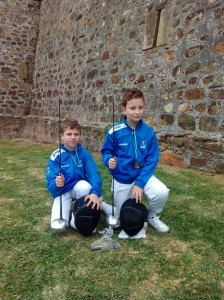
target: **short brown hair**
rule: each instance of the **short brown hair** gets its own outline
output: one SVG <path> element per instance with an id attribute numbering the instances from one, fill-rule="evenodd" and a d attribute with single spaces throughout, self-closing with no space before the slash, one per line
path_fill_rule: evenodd
<path id="1" fill-rule="evenodd" d="M 80 131 L 80 135 L 81 133 L 81 127 L 77 120 L 73 119 L 66 119 L 65 121 L 61 122 L 60 127 L 60 134 L 63 134 L 66 129 L 76 129 Z"/>
<path id="2" fill-rule="evenodd" d="M 128 101 L 133 100 L 131 99 L 141 98 L 144 102 L 144 97 L 143 92 L 136 88 L 127 88 L 129 89 L 125 89 L 125 90 L 122 97 L 122 106 L 125 107 L 126 107 Z"/>

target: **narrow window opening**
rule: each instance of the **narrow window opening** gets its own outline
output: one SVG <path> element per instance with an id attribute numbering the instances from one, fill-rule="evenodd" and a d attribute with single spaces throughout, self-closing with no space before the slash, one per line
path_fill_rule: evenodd
<path id="1" fill-rule="evenodd" d="M 29 79 L 29 63 L 26 63 L 26 81 L 29 81 L 30 77 Z"/>
<path id="2" fill-rule="evenodd" d="M 144 37 L 143 42 L 142 49 L 143 51 L 157 47 L 166 45 L 168 42 L 169 33 L 170 21 L 171 11 L 171 7 L 167 8 L 164 8 L 153 12 L 148 15 L 147 18 Z"/>

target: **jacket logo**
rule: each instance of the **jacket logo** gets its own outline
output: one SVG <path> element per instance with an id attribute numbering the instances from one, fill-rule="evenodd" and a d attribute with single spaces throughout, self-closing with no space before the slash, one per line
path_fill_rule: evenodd
<path id="1" fill-rule="evenodd" d="M 127 146 L 129 144 L 127 143 L 120 143 L 119 146 Z"/>
<path id="2" fill-rule="evenodd" d="M 143 140 L 140 146 L 141 149 L 145 149 L 146 147 L 145 140 Z"/>

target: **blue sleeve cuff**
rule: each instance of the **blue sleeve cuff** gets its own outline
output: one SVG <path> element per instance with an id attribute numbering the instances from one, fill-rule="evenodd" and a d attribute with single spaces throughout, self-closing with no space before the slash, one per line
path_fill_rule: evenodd
<path id="1" fill-rule="evenodd" d="M 146 183 L 143 181 L 139 179 L 137 179 L 135 183 L 135 185 L 143 189 L 144 189 L 144 187 Z"/>
<path id="2" fill-rule="evenodd" d="M 92 189 L 91 192 L 91 194 L 96 194 L 99 198 L 101 196 L 101 192 L 100 191 L 96 189 Z"/>

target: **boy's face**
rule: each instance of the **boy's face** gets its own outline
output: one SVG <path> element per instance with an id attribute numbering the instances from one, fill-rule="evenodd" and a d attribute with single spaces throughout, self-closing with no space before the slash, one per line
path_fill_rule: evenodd
<path id="1" fill-rule="evenodd" d="M 64 133 L 61 134 L 61 138 L 64 144 L 64 145 L 68 150 L 73 151 L 76 147 L 78 143 L 79 143 L 81 138 L 81 134 L 79 130 L 75 128 L 74 129 L 66 128 L 64 132 Z"/>
<path id="2" fill-rule="evenodd" d="M 140 120 L 144 112 L 144 108 L 145 108 L 144 102 L 142 98 L 135 98 L 133 99 L 128 101 L 126 107 L 122 106 L 122 110 L 127 117 L 127 121 L 131 126 L 135 128 L 135 127 Z"/>

